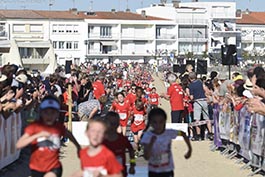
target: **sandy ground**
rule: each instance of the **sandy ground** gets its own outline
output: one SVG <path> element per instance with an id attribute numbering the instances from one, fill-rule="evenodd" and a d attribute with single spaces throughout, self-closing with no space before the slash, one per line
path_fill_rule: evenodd
<path id="1" fill-rule="evenodd" d="M 192 142 L 193 152 L 192 157 L 188 160 L 184 159 L 184 155 L 187 149 L 185 143 L 182 141 L 173 141 L 172 151 L 173 151 L 175 166 L 175 177 L 245 177 L 252 172 L 249 169 L 245 170 L 239 170 L 245 164 L 235 164 L 236 159 L 230 160 L 221 155 L 219 151 L 213 152 L 209 150 L 210 142 L 208 141 L 196 142 Z M 63 173 L 63 177 L 67 177 L 75 171 L 80 169 L 80 164 L 75 147 L 72 143 L 68 143 L 67 146 L 62 148 L 61 159 L 63 166 L 64 171 Z M 0 170 L 0 177 L 29 177 L 28 162 L 28 156 L 29 152 L 23 152 L 23 153 L 20 159 L 3 170 Z M 147 163 L 141 158 L 137 158 L 137 165 L 135 177 L 147 177 Z M 159 94 L 166 91 L 162 81 L 158 78 L 155 78 L 155 85 L 157 88 Z M 162 100 L 162 106 L 166 111 L 170 119 L 170 106 L 167 100 Z M 261 177 L 261 175 L 256 175 L 253 177 Z"/>
<path id="2" fill-rule="evenodd" d="M 193 152 L 192 157 L 188 160 L 184 159 L 184 155 L 187 149 L 185 143 L 182 141 L 173 141 L 172 151 L 174 155 L 175 169 L 175 177 L 245 177 L 252 171 L 248 170 L 239 170 L 245 164 L 235 164 L 236 159 L 230 160 L 221 155 L 219 151 L 214 152 L 210 151 L 210 141 L 192 142 Z M 75 148 L 70 142 L 67 148 L 63 148 L 62 161 L 64 169 L 63 177 L 68 177 L 71 173 L 80 168 L 80 163 L 78 159 L 76 153 Z M 147 165 L 143 158 L 137 158 L 137 166 L 135 177 L 147 177 Z M 154 83 L 157 88 L 158 93 L 166 92 L 166 88 L 160 78 L 155 77 L 155 81 Z M 170 120 L 170 105 L 168 101 L 161 99 L 162 107 L 167 112 L 168 118 L 168 123 Z M 255 175 L 255 177 L 262 176 L 260 175 Z"/>
<path id="3" fill-rule="evenodd" d="M 193 152 L 192 157 L 188 160 L 184 159 L 184 155 L 187 149 L 185 143 L 182 141 L 173 141 L 172 151 L 173 151 L 175 166 L 175 177 L 248 177 L 246 176 L 252 172 L 249 169 L 245 170 L 239 170 L 245 164 L 235 164 L 236 159 L 230 160 L 225 157 L 221 155 L 219 151 L 214 152 L 210 151 L 209 147 L 210 143 L 209 141 L 196 142 L 192 142 Z M 64 170 L 63 177 L 67 177 L 76 170 L 80 169 L 80 163 L 75 151 L 75 147 L 70 143 L 69 143 L 67 148 L 62 149 L 64 152 L 63 157 L 61 160 L 63 164 Z M 147 177 L 147 169 L 146 162 L 141 158 L 137 158 L 137 166 L 135 177 Z M 256 175 L 253 177 L 260 177 L 263 175 Z"/>

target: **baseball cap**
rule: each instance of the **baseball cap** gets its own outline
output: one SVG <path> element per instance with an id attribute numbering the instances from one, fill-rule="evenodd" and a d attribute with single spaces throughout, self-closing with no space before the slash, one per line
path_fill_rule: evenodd
<path id="1" fill-rule="evenodd" d="M 42 101 L 40 105 L 40 110 L 48 109 L 49 108 L 54 109 L 59 111 L 60 109 L 60 104 L 56 101 L 53 99 L 46 99 Z"/>

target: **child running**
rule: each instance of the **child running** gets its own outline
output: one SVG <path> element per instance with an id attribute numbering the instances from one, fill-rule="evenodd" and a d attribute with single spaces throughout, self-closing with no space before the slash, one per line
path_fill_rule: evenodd
<path id="1" fill-rule="evenodd" d="M 182 136 L 188 147 L 188 151 L 185 155 L 186 159 L 190 158 L 192 152 L 192 148 L 189 140 L 184 132 L 171 129 L 165 129 L 167 116 L 164 110 L 160 108 L 156 108 L 151 110 L 148 116 L 148 124 L 146 130 L 147 130 L 143 135 L 141 142 L 144 148 L 144 157 L 148 162 L 148 171 L 149 169 L 148 177 L 174 177 L 174 164 L 171 149 L 171 143 L 172 139 L 174 139 L 178 136 Z"/>
<path id="2" fill-rule="evenodd" d="M 32 149 L 31 154 L 29 166 L 31 170 L 31 177 L 62 177 L 62 166 L 59 160 L 60 140 L 62 136 L 66 136 L 74 143 L 78 150 L 81 148 L 71 133 L 65 128 L 63 124 L 58 122 L 60 106 L 59 102 L 56 97 L 52 96 L 46 96 L 42 101 L 40 105 L 40 119 L 26 127 L 25 131 L 21 138 L 18 141 L 16 145 L 18 149 L 20 149 L 30 144 Z"/>
<path id="3" fill-rule="evenodd" d="M 158 107 L 159 103 L 159 101 L 160 97 L 156 91 L 156 88 L 154 87 L 152 87 L 151 93 L 149 95 L 149 103 L 151 107 L 151 109 L 156 108 Z"/>
<path id="4" fill-rule="evenodd" d="M 89 140 L 90 144 L 89 146 L 81 150 L 79 156 L 80 154 L 81 166 L 82 170 L 80 170 L 74 173 L 71 177 L 102 177 L 100 176 L 109 177 L 122 177 L 122 172 L 123 168 L 121 164 L 116 160 L 115 156 L 106 146 L 102 145 L 103 139 L 104 139 L 104 135 L 107 129 L 106 125 L 103 119 L 101 118 L 93 118 L 88 121 L 87 127 L 86 134 Z"/>
<path id="5" fill-rule="evenodd" d="M 139 142 L 144 130 L 146 126 L 145 121 L 146 109 L 145 111 L 144 103 L 141 99 L 137 99 L 135 102 L 135 105 L 133 109 L 133 117 L 131 125 L 131 130 L 134 135 L 134 140 L 136 153 L 135 153 L 137 157 L 138 155 L 138 151 L 140 151 L 140 149 Z"/>
<path id="6" fill-rule="evenodd" d="M 117 94 L 117 101 L 118 102 L 114 101 L 110 109 L 111 112 L 112 110 L 118 113 L 120 119 L 118 129 L 118 133 L 122 133 L 125 137 L 126 131 L 126 129 L 129 117 L 130 117 L 130 106 L 128 102 L 125 102 L 125 95 L 121 92 Z"/>
<path id="7" fill-rule="evenodd" d="M 108 129 L 105 140 L 103 142 L 104 145 L 108 148 L 115 154 L 116 158 L 124 168 L 123 172 L 123 176 L 126 177 L 127 177 L 126 157 L 126 148 L 129 152 L 130 160 L 130 162 L 129 174 L 135 174 L 135 165 L 136 165 L 134 157 L 134 150 L 132 146 L 126 137 L 119 133 L 117 133 L 117 127 L 119 126 L 119 122 L 120 118 L 118 113 L 114 112 L 108 112 L 106 116 L 106 121 L 108 124 Z"/>

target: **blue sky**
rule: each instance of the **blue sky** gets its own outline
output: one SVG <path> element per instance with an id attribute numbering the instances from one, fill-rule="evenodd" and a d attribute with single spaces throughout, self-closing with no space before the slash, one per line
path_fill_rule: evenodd
<path id="1" fill-rule="evenodd" d="M 50 1 L 54 2 L 51 8 L 53 10 L 66 10 L 74 6 L 80 10 L 88 10 L 90 7 L 90 1 L 92 0 L 0 0 L 0 8 L 3 9 L 41 9 L 45 10 L 49 9 L 49 1 Z M 110 9 L 125 10 L 127 6 L 127 0 L 93 0 L 93 8 L 96 12 L 101 10 L 105 11 L 109 11 Z M 265 11 L 265 1 L 263 0 L 218 0 L 221 1 L 233 1 L 237 2 L 237 8 L 244 10 L 247 8 L 253 11 Z M 159 0 L 128 0 L 128 4 L 129 8 L 133 11 L 138 8 L 141 8 L 143 4 L 144 7 L 148 6 L 152 3 L 157 3 L 161 1 Z M 182 2 L 190 2 L 193 0 L 182 0 Z M 201 1 L 219 1 L 217 0 L 198 0 Z M 172 0 L 168 0 L 169 3 Z"/>

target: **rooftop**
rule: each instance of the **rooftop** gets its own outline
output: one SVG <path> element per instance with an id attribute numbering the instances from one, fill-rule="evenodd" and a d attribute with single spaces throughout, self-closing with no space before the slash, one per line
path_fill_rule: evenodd
<path id="1" fill-rule="evenodd" d="M 244 12 L 246 13 L 242 13 L 242 18 L 237 20 L 236 23 L 239 24 L 249 24 L 264 25 L 265 23 L 265 12 Z"/>
<path id="2" fill-rule="evenodd" d="M 140 14 L 129 12 L 120 12 L 122 11 L 116 12 L 98 11 L 88 14 L 90 13 L 83 12 L 79 12 L 75 10 L 63 11 L 53 11 L 33 10 L 0 10 L 0 19 L 52 19 L 66 19 L 70 20 L 95 19 L 118 20 L 169 20 L 167 19 L 166 19 L 155 17 Z"/>
<path id="3" fill-rule="evenodd" d="M 96 11 L 93 15 L 86 15 L 86 13 L 85 12 L 81 12 L 80 11 L 79 16 L 86 19 L 98 19 L 121 20 L 168 20 L 170 19 L 166 19 L 157 17 L 149 16 L 145 15 L 145 16 L 140 14 L 129 12 L 124 12 L 120 11 L 116 12 Z"/>

